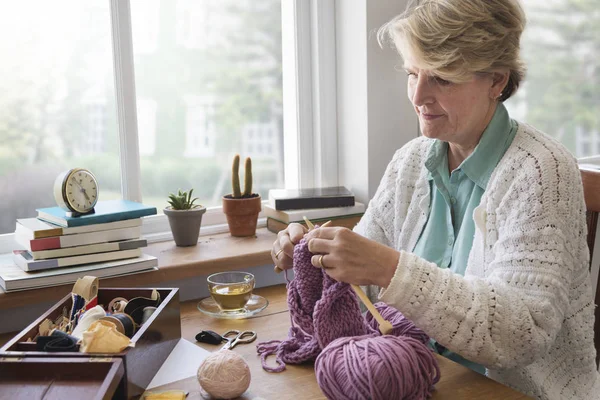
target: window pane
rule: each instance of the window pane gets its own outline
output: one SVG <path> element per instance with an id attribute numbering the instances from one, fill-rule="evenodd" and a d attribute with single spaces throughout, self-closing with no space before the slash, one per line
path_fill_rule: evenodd
<path id="1" fill-rule="evenodd" d="M 598 154 L 598 148 L 595 144 L 600 141 L 600 60 L 597 55 L 597 51 L 600 46 L 600 15 L 597 1 L 561 0 L 527 0 L 520 3 L 524 5 L 528 18 L 528 25 L 522 39 L 522 54 L 528 66 L 528 71 L 525 84 L 507 104 L 514 118 L 531 124 L 559 140 L 577 157 Z"/>
<path id="2" fill-rule="evenodd" d="M 283 185 L 281 26 L 281 0 L 133 0 L 131 4 L 143 199 L 144 203 L 155 205 L 160 211 L 165 207 L 168 193 L 191 188 L 204 206 L 220 205 L 222 196 L 231 192 L 231 164 L 234 153 L 239 153 L 243 159 L 249 155 L 253 162 L 253 191 L 266 197 L 268 189 Z"/>
<path id="3" fill-rule="evenodd" d="M 52 189 L 55 178 L 61 171 L 75 167 L 89 168 L 97 177 L 100 189 L 100 201 L 121 197 L 117 131 L 114 98 L 114 86 L 110 32 L 110 15 L 107 0 L 64 0 L 57 2 L 38 0 L 21 0 L 3 3 L 0 19 L 0 54 L 4 54 L 0 67 L 0 189 L 3 197 L 0 203 L 0 233 L 14 232 L 16 218 L 33 217 L 37 215 L 35 208 L 55 206 Z"/>

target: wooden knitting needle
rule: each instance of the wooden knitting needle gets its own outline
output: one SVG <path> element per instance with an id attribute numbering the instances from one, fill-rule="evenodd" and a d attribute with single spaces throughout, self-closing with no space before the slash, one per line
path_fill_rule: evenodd
<path id="1" fill-rule="evenodd" d="M 366 307 L 371 313 L 375 319 L 379 324 L 379 328 L 380 332 L 384 335 L 390 332 L 393 328 L 392 324 L 383 318 L 381 314 L 378 311 L 373 304 L 360 287 L 360 286 L 352 284 L 351 286 Z"/>
<path id="2" fill-rule="evenodd" d="M 313 229 L 314 229 L 314 224 L 305 216 L 303 216 L 304 221 L 306 222 L 307 226 L 309 229 L 309 231 Z"/>
<path id="3" fill-rule="evenodd" d="M 310 230 L 314 229 L 314 225 L 307 217 L 303 217 L 308 226 Z M 333 221 L 329 220 L 319 227 L 325 227 L 329 226 L 332 222 Z M 274 270 L 276 273 L 280 273 L 284 270 L 280 269 L 277 265 L 276 267 L 275 265 Z"/>
<path id="4" fill-rule="evenodd" d="M 384 319 L 372 303 L 360 287 L 356 285 L 351 285 L 353 289 L 358 296 L 379 324 L 379 329 L 381 333 L 385 335 L 391 331 L 393 327 L 392 324 Z M 305 215 L 303 218 L 310 230 L 314 229 L 314 225 Z M 322 225 L 323 228 L 332 221 L 329 221 Z"/>

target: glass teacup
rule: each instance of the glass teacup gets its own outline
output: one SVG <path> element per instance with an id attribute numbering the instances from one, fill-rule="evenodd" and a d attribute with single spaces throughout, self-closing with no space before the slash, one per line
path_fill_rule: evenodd
<path id="1" fill-rule="evenodd" d="M 208 288 L 211 296 L 220 309 L 225 312 L 238 311 L 243 309 L 251 298 L 255 283 L 254 275 L 250 273 L 239 271 L 230 271 L 212 274 L 207 279 Z"/>

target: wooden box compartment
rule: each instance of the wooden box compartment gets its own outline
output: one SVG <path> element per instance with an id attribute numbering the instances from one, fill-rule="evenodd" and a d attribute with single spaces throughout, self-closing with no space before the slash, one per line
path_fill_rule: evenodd
<path id="1" fill-rule="evenodd" d="M 36 357 L 66 358 L 83 357 L 87 359 L 91 357 L 120 357 L 123 361 L 125 372 L 124 379 L 127 383 L 126 392 L 126 397 L 133 397 L 139 395 L 143 392 L 181 337 L 180 307 L 178 288 L 156 288 L 161 297 L 161 304 L 147 322 L 143 324 L 131 339 L 133 347 L 129 347 L 120 353 L 110 354 L 96 354 L 72 352 L 37 352 L 35 343 L 26 343 L 27 338 L 33 338 L 37 334 L 39 325 L 46 319 L 54 320 L 62 314 L 64 306 L 69 311 L 73 303 L 70 293 L 35 321 L 9 341 L 0 350 L 0 357 Z M 99 288 L 98 293 L 98 304 L 106 307 L 110 301 L 116 297 L 122 297 L 129 299 L 136 297 L 150 297 L 152 292 L 153 288 Z"/>
<path id="2" fill-rule="evenodd" d="M 83 357 L 73 358 L 47 358 L 0 358 L 0 399 L 43 399 L 47 400 L 82 399 L 107 400 L 125 398 L 124 367 L 120 358 L 111 358 L 107 359 Z"/>

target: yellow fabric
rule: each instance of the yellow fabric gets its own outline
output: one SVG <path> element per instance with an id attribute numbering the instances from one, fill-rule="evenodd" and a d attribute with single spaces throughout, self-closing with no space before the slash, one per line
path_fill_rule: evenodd
<path id="1" fill-rule="evenodd" d="M 130 343 L 130 339 L 126 336 L 118 332 L 114 323 L 104 320 L 99 320 L 92 323 L 88 330 L 83 333 L 82 343 L 80 347 L 80 352 L 95 353 L 118 353 L 124 350 Z"/>

